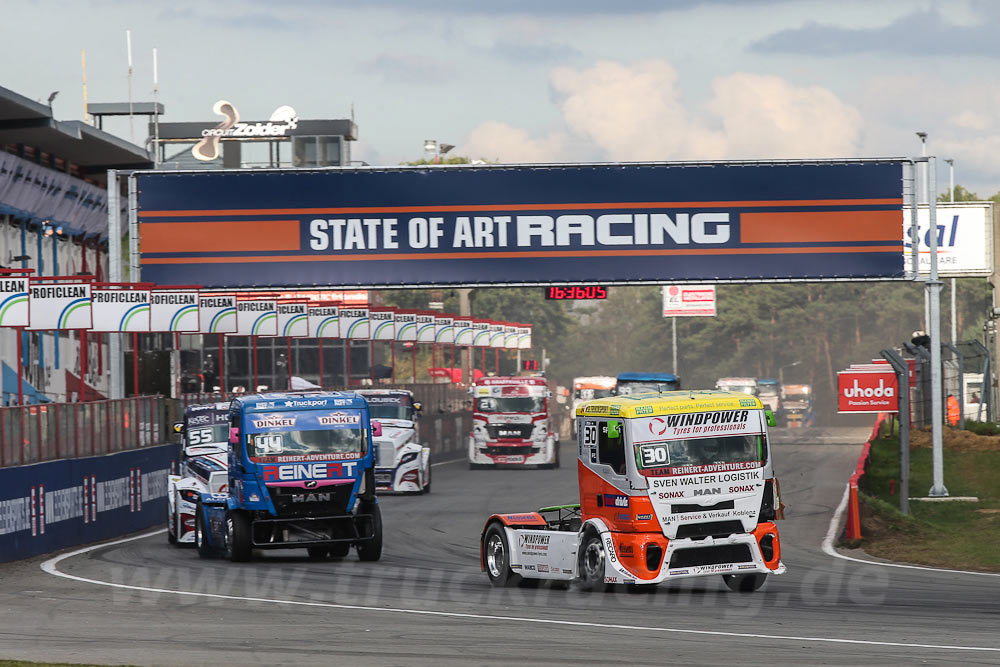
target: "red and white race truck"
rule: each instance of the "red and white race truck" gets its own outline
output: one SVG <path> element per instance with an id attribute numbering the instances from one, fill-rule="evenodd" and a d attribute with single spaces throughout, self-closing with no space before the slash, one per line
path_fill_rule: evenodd
<path id="1" fill-rule="evenodd" d="M 473 428 L 469 441 L 470 469 L 498 465 L 528 465 L 551 468 L 559 467 L 558 440 L 550 425 L 549 400 L 551 395 L 544 377 L 489 377 L 480 379 L 470 390 L 474 400 Z"/>

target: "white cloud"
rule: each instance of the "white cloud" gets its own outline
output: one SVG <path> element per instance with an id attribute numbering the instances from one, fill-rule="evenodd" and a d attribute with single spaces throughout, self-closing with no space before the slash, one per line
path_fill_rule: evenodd
<path id="1" fill-rule="evenodd" d="M 474 147 L 501 161 L 531 160 L 530 156 L 541 155 L 540 161 L 561 161 L 569 157 L 566 151 L 582 142 L 590 147 L 589 159 L 620 161 L 838 157 L 858 155 L 863 121 L 859 112 L 825 88 L 796 86 L 779 77 L 739 73 L 716 79 L 712 85 L 712 97 L 701 107 L 686 103 L 681 94 L 678 74 L 672 64 L 661 59 L 629 64 L 602 60 L 586 70 L 562 67 L 552 70 L 550 80 L 568 137 L 555 133 L 533 138 L 526 131 L 496 122 L 485 123 L 472 132 L 465 148 Z"/>
<path id="2" fill-rule="evenodd" d="M 472 159 L 484 159 L 488 161 L 498 161 L 508 163 L 534 163 L 555 161 L 563 153 L 564 137 L 558 133 L 551 133 L 539 139 L 532 138 L 526 130 L 496 121 L 487 121 L 473 130 L 463 144 L 454 153 L 461 155 L 465 155 Z"/>
<path id="3" fill-rule="evenodd" d="M 737 73 L 715 80 L 713 84 L 714 96 L 706 107 L 720 118 L 727 146 L 726 155 L 730 158 L 821 158 L 858 156 L 863 119 L 856 109 L 842 102 L 830 91 L 817 86 L 798 87 L 777 76 Z"/>

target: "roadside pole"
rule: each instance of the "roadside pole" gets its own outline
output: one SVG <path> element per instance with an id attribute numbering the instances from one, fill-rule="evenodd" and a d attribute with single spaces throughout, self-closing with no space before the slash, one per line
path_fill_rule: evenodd
<path id="1" fill-rule="evenodd" d="M 677 319 L 675 315 L 672 319 L 672 371 L 675 375 L 679 375 L 677 365 Z"/>
<path id="2" fill-rule="evenodd" d="M 118 283 L 124 282 L 121 249 L 122 234 L 121 234 L 119 174 L 117 170 L 108 169 L 108 210 L 109 282 Z M 123 361 L 121 333 L 108 333 L 109 370 L 110 374 L 109 383 L 109 398 L 114 399 L 123 398 Z"/>
<path id="3" fill-rule="evenodd" d="M 909 367 L 905 360 L 893 350 L 886 349 L 881 351 L 881 356 L 888 361 L 896 373 L 898 394 L 899 450 L 900 484 L 899 488 L 900 500 L 900 511 L 904 514 L 909 514 L 909 480 L 910 458 L 910 434 Z"/>
<path id="4" fill-rule="evenodd" d="M 926 285 L 930 300 L 929 309 L 930 323 L 929 332 L 931 348 L 931 410 L 933 483 L 928 495 L 932 497 L 945 497 L 949 495 L 943 480 L 942 388 L 941 357 L 940 295 L 942 285 L 938 273 L 936 210 L 936 158 L 932 156 L 927 158 L 926 169 L 927 186 L 926 190 L 929 208 L 929 227 L 930 275 Z"/>

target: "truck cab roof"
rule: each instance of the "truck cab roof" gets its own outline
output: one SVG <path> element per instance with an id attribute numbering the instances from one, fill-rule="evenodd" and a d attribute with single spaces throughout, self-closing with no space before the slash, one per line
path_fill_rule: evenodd
<path id="1" fill-rule="evenodd" d="M 662 382 L 678 382 L 679 379 L 677 375 L 670 373 L 644 372 L 624 372 L 617 375 L 617 381 L 639 381 Z"/>
<path id="2" fill-rule="evenodd" d="M 598 399 L 581 404 L 576 411 L 577 416 L 615 416 L 625 418 L 649 417 L 690 412 L 704 412 L 728 410 L 764 410 L 764 404 L 755 397 L 744 393 L 709 390 L 698 391 L 648 392 L 625 396 L 618 396 Z"/>
<path id="3" fill-rule="evenodd" d="M 314 409 L 321 410 L 335 408 L 341 409 L 346 408 L 362 409 L 367 408 L 367 402 L 364 397 L 352 392 L 310 392 L 294 393 L 276 393 L 256 394 L 234 398 L 231 405 L 231 409 L 241 409 L 244 413 L 261 412 L 271 412 L 283 410 L 307 410 Z"/>

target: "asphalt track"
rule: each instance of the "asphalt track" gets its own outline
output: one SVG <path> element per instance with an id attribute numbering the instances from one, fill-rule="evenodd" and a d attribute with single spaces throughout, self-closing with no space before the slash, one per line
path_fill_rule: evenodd
<path id="1" fill-rule="evenodd" d="M 387 545 L 381 563 L 360 563 L 353 555 L 342 561 L 310 562 L 303 552 L 268 552 L 247 564 L 200 560 L 194 550 L 168 546 L 163 532 L 94 548 L 45 566 L 85 581 L 54 576 L 40 568 L 43 558 L 0 566 L 0 657 L 79 662 L 188 665 L 221 664 L 376 664 L 380 665 L 557 664 L 589 665 L 682 664 L 1000 664 L 1000 577 L 888 567 L 833 558 L 820 548 L 864 438 L 852 438 L 855 444 L 778 444 L 773 451 L 789 518 L 780 525 L 787 575 L 772 578 L 758 594 L 731 594 L 718 577 L 681 581 L 651 589 L 594 594 L 546 587 L 494 590 L 478 566 L 478 539 L 484 518 L 495 511 L 518 511 L 576 499 L 575 467 L 551 471 L 503 470 L 469 471 L 463 462 L 435 466 L 431 496 L 383 498 Z M 562 461 L 573 461 L 573 448 L 565 443 Z"/>

